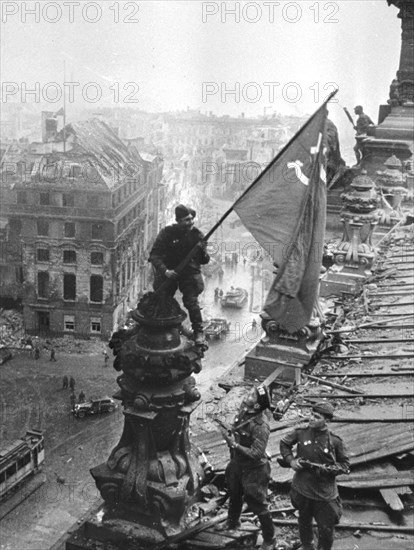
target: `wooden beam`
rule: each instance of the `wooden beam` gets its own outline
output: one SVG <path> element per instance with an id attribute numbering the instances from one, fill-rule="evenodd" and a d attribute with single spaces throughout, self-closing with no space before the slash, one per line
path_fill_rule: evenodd
<path id="1" fill-rule="evenodd" d="M 358 326 L 344 328 L 336 329 L 338 330 L 327 331 L 327 334 L 336 334 L 352 332 L 362 329 L 382 324 L 383 323 L 389 325 L 395 321 L 392 319 L 384 319 L 382 320 L 377 320 L 368 323 L 364 323 Z M 414 314 L 407 314 L 395 320 L 401 321 L 406 319 L 410 319 L 414 321 Z M 390 328 L 396 328 L 394 325 Z"/>
<path id="2" fill-rule="evenodd" d="M 410 392 L 388 393 L 390 394 L 382 393 L 348 394 L 308 394 L 303 396 L 304 398 L 317 399 L 329 398 L 336 399 L 352 399 L 361 397 L 365 399 L 395 398 L 414 398 L 414 392 Z"/>
<path id="3" fill-rule="evenodd" d="M 331 378 L 338 377 L 347 377 L 351 378 L 356 377 L 372 377 L 395 376 L 409 376 L 414 375 L 414 367 L 410 367 L 406 370 L 397 370 L 382 372 L 384 371 L 359 372 L 354 372 L 350 371 L 346 372 L 336 372 L 318 373 L 318 376 Z"/>
<path id="4" fill-rule="evenodd" d="M 327 356 L 326 358 L 335 360 L 352 359 L 406 359 L 414 357 L 414 353 L 410 353 L 406 354 L 379 354 L 367 355 L 359 354 L 339 356 Z"/>
<path id="5" fill-rule="evenodd" d="M 400 487 L 406 485 L 414 485 L 414 471 L 392 472 L 383 471 L 378 473 L 374 472 L 372 473 L 368 472 L 351 474 L 348 476 L 337 476 L 337 482 L 339 486 L 355 489 L 370 489 L 390 487 Z"/>
<path id="6" fill-rule="evenodd" d="M 373 339 L 375 338 L 370 339 L 360 338 L 362 339 L 354 338 L 344 338 L 343 341 L 347 343 L 367 344 L 370 343 L 380 343 L 384 344 L 393 343 L 410 343 L 414 342 L 414 338 L 382 338 Z"/>
<path id="7" fill-rule="evenodd" d="M 307 377 L 311 380 L 316 381 L 321 384 L 325 385 L 348 392 L 352 394 L 362 394 L 365 393 L 361 391 L 356 389 L 346 387 L 346 386 L 332 382 L 324 380 L 322 378 L 308 374 Z"/>
<path id="8" fill-rule="evenodd" d="M 375 423 L 382 423 L 387 424 L 404 423 L 413 422 L 413 418 L 394 418 L 396 417 L 390 418 L 377 418 L 373 417 L 369 418 L 363 417 L 338 417 L 336 416 L 329 422 L 334 423 L 354 424 Z"/>
<path id="9" fill-rule="evenodd" d="M 366 523 L 353 522 L 340 523 L 334 527 L 337 529 L 347 529 L 355 531 L 356 530 L 361 530 L 384 531 L 402 533 L 406 533 L 410 534 L 414 533 L 414 526 L 410 526 L 390 525 L 382 525 Z M 274 525 L 282 525 L 297 526 L 298 524 L 297 519 L 273 519 Z"/>

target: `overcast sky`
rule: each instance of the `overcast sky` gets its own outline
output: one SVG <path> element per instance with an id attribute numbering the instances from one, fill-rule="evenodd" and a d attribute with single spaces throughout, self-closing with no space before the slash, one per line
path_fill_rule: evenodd
<path id="1" fill-rule="evenodd" d="M 68 103 L 68 116 L 83 107 L 126 105 L 147 110 L 169 110 L 193 108 L 238 116 L 242 111 L 248 116 L 272 111 L 301 114 L 313 112 L 334 86 L 339 86 L 338 105 L 330 106 L 331 118 L 342 126 L 343 118 L 342 105 L 351 108 L 360 103 L 375 121 L 379 104 L 386 102 L 390 83 L 398 68 L 400 50 L 401 22 L 397 17 L 398 9 L 388 6 L 386 0 L 357 0 L 278 2 L 245 2 L 159 1 L 37 2 L 19 2 L 2 0 L 2 60 L 3 103 L 24 100 L 57 110 L 64 102 L 53 102 L 59 89 L 53 82 L 63 89 L 63 60 L 67 61 L 65 82 L 79 82 L 72 88 L 74 103 Z M 40 96 L 25 95 L 23 85 L 33 89 L 39 82 Z M 237 94 L 226 93 L 235 89 Z"/>

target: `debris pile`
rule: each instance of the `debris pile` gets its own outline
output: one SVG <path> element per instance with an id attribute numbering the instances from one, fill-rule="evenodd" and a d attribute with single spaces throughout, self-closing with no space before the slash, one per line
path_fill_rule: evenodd
<path id="1" fill-rule="evenodd" d="M 24 347 L 21 342 L 22 335 L 24 331 L 23 318 L 21 314 L 15 310 L 10 310 L 0 309 L 0 347 Z"/>
<path id="2" fill-rule="evenodd" d="M 14 350 L 32 350 L 35 346 L 42 350 L 49 350 L 53 347 L 57 353 L 74 354 L 94 354 L 101 353 L 105 344 L 99 339 L 79 340 L 70 335 L 62 337 L 44 338 L 25 334 L 23 318 L 22 314 L 16 310 L 10 310 L 0 309 L 0 348 L 6 348 Z"/>

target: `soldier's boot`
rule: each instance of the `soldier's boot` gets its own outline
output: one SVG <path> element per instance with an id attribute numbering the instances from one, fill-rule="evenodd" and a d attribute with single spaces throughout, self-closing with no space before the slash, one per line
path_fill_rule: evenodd
<path id="1" fill-rule="evenodd" d="M 299 521 L 299 532 L 300 538 L 302 545 L 302 550 L 315 550 L 315 547 L 313 543 L 313 530 L 312 523 L 306 523 Z"/>
<path id="2" fill-rule="evenodd" d="M 319 524 L 318 532 L 319 536 L 318 545 L 318 550 L 331 550 L 333 545 L 334 539 L 334 527 L 323 527 Z"/>
<path id="3" fill-rule="evenodd" d="M 201 345 L 206 343 L 204 333 L 202 322 L 198 322 L 196 323 L 192 323 L 193 335 L 193 339 L 196 345 Z"/>
<path id="4" fill-rule="evenodd" d="M 193 338 L 196 345 L 201 345 L 205 344 L 205 339 L 204 332 L 201 330 L 194 330 L 193 334 Z"/>
<path id="5" fill-rule="evenodd" d="M 240 520 L 235 520 L 231 518 L 229 518 L 222 524 L 220 524 L 216 526 L 215 530 L 220 531 L 230 531 L 239 529 L 241 527 L 241 523 Z"/>
<path id="6" fill-rule="evenodd" d="M 258 518 L 261 526 L 263 538 L 263 542 L 259 550 L 274 550 L 276 542 L 275 531 L 271 515 L 268 511 L 264 513 L 259 515 Z"/>

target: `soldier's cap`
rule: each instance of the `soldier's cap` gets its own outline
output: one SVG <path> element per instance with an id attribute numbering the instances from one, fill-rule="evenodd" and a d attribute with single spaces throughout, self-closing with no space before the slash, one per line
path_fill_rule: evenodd
<path id="1" fill-rule="evenodd" d="M 334 408 L 329 402 L 321 401 L 316 403 L 312 406 L 312 411 L 315 412 L 322 414 L 324 416 L 329 419 L 332 419 L 334 415 Z"/>
<path id="2" fill-rule="evenodd" d="M 356 105 L 358 106 L 355 106 L 354 110 L 358 110 L 363 111 L 363 107 L 360 105 Z"/>
<path id="3" fill-rule="evenodd" d="M 194 218 L 196 215 L 196 211 L 193 209 L 182 204 L 180 204 L 176 206 L 175 211 L 175 216 L 177 221 L 190 215 Z"/>

